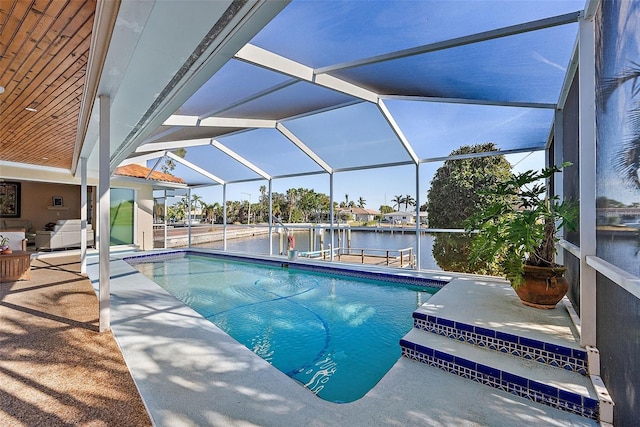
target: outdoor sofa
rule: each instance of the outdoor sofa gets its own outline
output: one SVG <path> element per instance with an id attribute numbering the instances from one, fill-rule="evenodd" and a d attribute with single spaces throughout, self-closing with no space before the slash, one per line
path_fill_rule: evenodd
<path id="1" fill-rule="evenodd" d="M 48 249 L 52 250 L 79 247 L 81 246 L 81 219 L 68 219 L 66 220 L 58 220 L 54 225 L 52 230 L 38 230 L 36 233 L 36 249 Z M 86 225 L 87 246 L 94 246 L 94 235 L 91 224 Z"/>

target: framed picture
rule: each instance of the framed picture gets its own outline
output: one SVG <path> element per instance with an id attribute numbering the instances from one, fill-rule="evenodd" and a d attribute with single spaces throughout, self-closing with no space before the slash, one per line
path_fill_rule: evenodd
<path id="1" fill-rule="evenodd" d="M 52 199 L 52 206 L 55 207 L 62 207 L 63 205 L 63 198 L 60 196 L 53 196 Z"/>
<path id="2" fill-rule="evenodd" d="M 11 182 L 5 181 L 0 183 L 0 217 L 7 218 L 19 218 L 21 215 L 20 211 L 21 193 L 21 182 Z"/>

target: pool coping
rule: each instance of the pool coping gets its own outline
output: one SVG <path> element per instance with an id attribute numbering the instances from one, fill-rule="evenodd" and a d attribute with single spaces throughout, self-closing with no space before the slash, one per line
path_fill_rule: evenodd
<path id="1" fill-rule="evenodd" d="M 401 358 L 372 390 L 355 402 L 340 404 L 324 401 L 305 389 L 176 299 L 124 261 L 131 253 L 115 254 L 111 254 L 111 323 L 113 332 L 154 424 L 163 426 L 244 425 L 416 425 L 466 424 L 471 425 L 512 425 L 525 421 L 530 425 L 548 425 L 562 420 L 562 425 L 592 425 L 585 420 L 552 408 L 533 405 L 518 397 L 474 383 L 429 367 Z M 99 272 L 97 257 L 88 257 L 88 276 L 97 292 Z M 388 274 L 388 269 L 339 265 L 334 270 L 363 271 Z M 454 277 L 441 272 L 415 272 L 415 277 Z M 251 257 L 255 259 L 293 263 L 281 257 Z M 298 260 L 294 264 L 307 266 L 317 264 Z M 403 270 L 398 272 L 401 277 L 412 276 L 411 272 Z M 154 255 L 179 251 L 147 251 Z M 195 250 L 200 253 L 217 252 L 208 250 Z"/>

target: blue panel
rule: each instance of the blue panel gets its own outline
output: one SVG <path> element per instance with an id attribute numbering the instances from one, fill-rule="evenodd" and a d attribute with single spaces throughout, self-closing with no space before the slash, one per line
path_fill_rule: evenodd
<path id="1" fill-rule="evenodd" d="M 542 1 L 445 1 L 439 0 L 397 1 L 294 1 L 277 16 L 252 40 L 253 44 L 313 67 L 320 67 L 386 53 L 530 21 L 584 9 L 584 0 Z"/>
<path id="2" fill-rule="evenodd" d="M 386 102 L 392 114 L 413 148 L 421 159 L 446 156 L 461 146 L 492 142 L 503 150 L 526 148 L 544 149 L 550 131 L 555 111 L 548 109 L 542 109 L 442 103 L 409 101 L 390 101 Z"/>
<path id="3" fill-rule="evenodd" d="M 363 103 L 330 111 L 285 122 L 286 126 L 299 138 L 333 168 L 346 168 L 406 161 L 410 161 L 410 157 L 376 106 L 369 103 Z"/>
<path id="4" fill-rule="evenodd" d="M 252 131 L 218 139 L 218 141 L 257 166 L 272 176 L 277 176 L 322 171 L 319 166 L 278 131 L 274 129 L 257 129 Z"/>
<path id="5" fill-rule="evenodd" d="M 175 114 L 184 115 L 194 115 L 199 116 L 228 107 L 234 103 L 291 79 L 289 77 L 257 67 L 248 64 L 237 60 L 231 60 L 224 66 L 193 95 L 184 104 Z"/>
<path id="6" fill-rule="evenodd" d="M 219 150 L 211 146 L 204 146 L 188 147 L 185 157 L 186 160 L 222 179 L 225 181 L 231 181 L 255 179 L 261 179 L 261 177 L 251 170 Z"/>
<path id="7" fill-rule="evenodd" d="M 295 84 L 266 95 L 247 103 L 225 111 L 220 116 L 231 117 L 278 119 L 282 119 L 355 101 L 353 97 L 306 82 L 299 82 Z"/>
<path id="8" fill-rule="evenodd" d="M 171 172 L 171 174 L 184 180 L 187 185 L 202 185 L 207 184 L 214 185 L 218 183 L 193 170 L 175 161 L 175 168 Z"/>
<path id="9" fill-rule="evenodd" d="M 331 74 L 352 82 L 358 82 L 376 92 L 383 94 L 429 96 L 512 102 L 557 103 L 577 34 L 577 23 L 561 26 L 487 41 L 376 64 L 338 71 Z"/>

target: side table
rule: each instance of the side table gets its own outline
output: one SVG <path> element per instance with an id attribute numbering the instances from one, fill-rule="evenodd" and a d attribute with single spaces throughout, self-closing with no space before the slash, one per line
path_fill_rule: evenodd
<path id="1" fill-rule="evenodd" d="M 31 276 L 30 263 L 31 260 L 29 252 L 23 251 L 14 251 L 10 254 L 0 254 L 0 282 L 5 282 L 23 280 L 30 280 Z"/>

